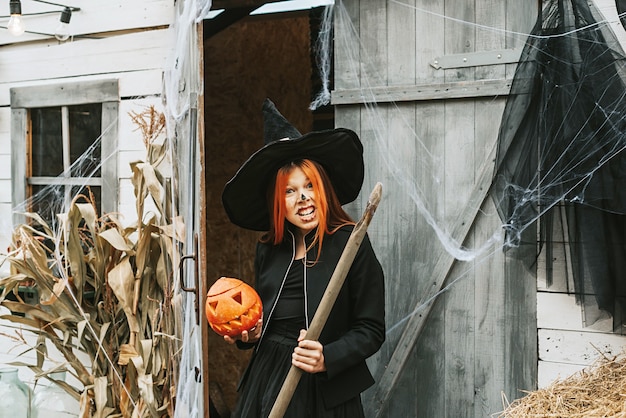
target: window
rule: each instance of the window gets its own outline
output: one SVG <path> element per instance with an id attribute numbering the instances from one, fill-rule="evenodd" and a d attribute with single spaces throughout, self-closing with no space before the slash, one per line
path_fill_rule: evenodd
<path id="1" fill-rule="evenodd" d="M 117 159 L 115 155 L 118 131 L 117 126 L 119 102 L 118 84 L 116 80 L 97 81 L 25 87 L 11 89 L 12 131 L 12 183 L 13 189 L 12 202 L 14 207 L 18 207 L 24 202 L 29 202 L 23 210 L 36 212 L 49 222 L 53 219 L 56 212 L 54 203 L 69 203 L 79 190 L 92 193 L 100 213 L 117 211 Z M 25 221 L 19 213 L 15 213 L 13 221 L 17 224 Z"/>

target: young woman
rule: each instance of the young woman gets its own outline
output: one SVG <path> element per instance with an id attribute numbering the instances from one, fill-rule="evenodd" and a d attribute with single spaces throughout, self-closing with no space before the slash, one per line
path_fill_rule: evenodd
<path id="1" fill-rule="evenodd" d="M 255 350 L 240 384 L 240 395 L 233 417 L 259 418 L 268 416 L 292 364 L 304 371 L 284 417 L 335 417 L 356 418 L 364 416 L 359 394 L 374 383 L 365 361 L 379 349 L 385 339 L 383 272 L 367 236 L 363 241 L 318 341 L 305 340 L 304 336 L 355 224 L 341 207 L 357 197 L 363 181 L 362 145 L 354 132 L 343 129 L 313 132 L 303 136 L 284 119 L 270 101 L 264 103 L 266 145 L 248 160 L 226 186 L 222 197 L 225 209 L 232 222 L 245 228 L 266 231 L 257 247 L 255 262 L 255 286 L 263 302 L 263 317 L 254 328 L 235 338 L 225 337 L 227 342 Z"/>

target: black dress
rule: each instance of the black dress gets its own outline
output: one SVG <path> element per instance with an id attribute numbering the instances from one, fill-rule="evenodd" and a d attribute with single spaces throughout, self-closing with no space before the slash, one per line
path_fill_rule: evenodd
<path id="1" fill-rule="evenodd" d="M 304 266 L 300 259 L 295 261 L 290 269 L 282 292 L 274 311 L 270 327 L 266 331 L 243 381 L 233 418 L 264 418 L 268 416 L 280 391 L 291 366 L 292 351 L 296 347 L 300 329 L 306 329 L 304 307 Z M 364 417 L 360 397 L 354 398 L 331 409 L 326 409 L 319 388 L 325 373 L 312 374 L 303 372 L 284 416 L 286 418 L 359 418 Z"/>

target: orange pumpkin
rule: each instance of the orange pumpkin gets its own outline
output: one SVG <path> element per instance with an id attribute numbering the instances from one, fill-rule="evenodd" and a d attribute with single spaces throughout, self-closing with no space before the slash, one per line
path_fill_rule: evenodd
<path id="1" fill-rule="evenodd" d="M 262 303 L 260 298 L 256 291 L 250 286 L 239 279 L 226 277 L 220 277 L 210 288 L 208 292 L 205 308 L 206 317 L 212 329 L 220 335 L 236 336 L 245 330 L 249 330 L 255 326 L 262 314 Z"/>

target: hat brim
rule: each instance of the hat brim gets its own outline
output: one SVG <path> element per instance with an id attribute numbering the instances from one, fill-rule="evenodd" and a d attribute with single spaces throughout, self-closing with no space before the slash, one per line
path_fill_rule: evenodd
<path id="1" fill-rule="evenodd" d="M 244 228 L 257 231 L 268 231 L 270 226 L 268 207 L 266 196 L 267 188 L 280 167 L 290 162 L 302 159 L 311 159 L 321 164 L 327 172 L 341 205 L 349 203 L 355 200 L 361 190 L 364 174 L 363 147 L 356 133 L 348 129 L 339 128 L 333 130 L 312 132 L 295 139 L 275 141 L 266 145 L 253 154 L 240 168 L 231 180 L 227 182 L 222 194 L 222 201 L 226 212 L 232 223 Z"/>

